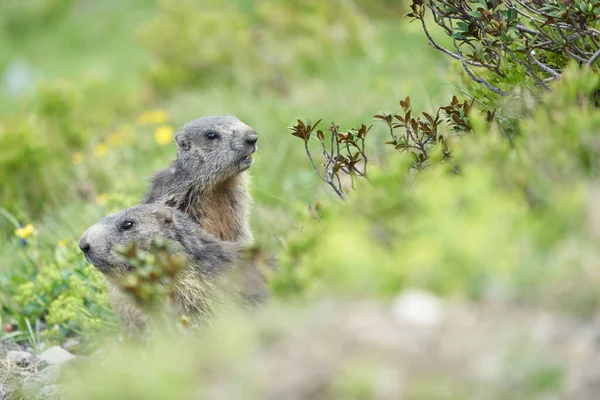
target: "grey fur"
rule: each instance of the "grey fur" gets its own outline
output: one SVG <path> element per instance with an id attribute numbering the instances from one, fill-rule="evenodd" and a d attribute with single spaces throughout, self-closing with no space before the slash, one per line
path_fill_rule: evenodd
<path id="1" fill-rule="evenodd" d="M 141 249 L 147 250 L 153 238 L 161 238 L 177 243 L 187 259 L 187 267 L 177 276 L 173 301 L 182 313 L 196 319 L 206 320 L 209 309 L 209 303 L 206 295 L 212 282 L 231 269 L 239 258 L 240 246 L 236 243 L 219 240 L 206 232 L 195 222 L 183 213 L 161 204 L 148 204 L 133 207 L 107 216 L 91 227 L 82 236 L 79 245 L 88 261 L 108 277 L 111 305 L 121 321 L 122 327 L 125 331 L 134 335 L 147 328 L 147 317 L 136 305 L 133 300 L 124 294 L 119 288 L 118 282 L 120 278 L 132 270 L 131 266 L 123 260 L 116 250 L 120 246 L 125 246 L 134 240 Z M 123 230 L 123 224 L 127 221 L 133 222 L 133 227 L 128 230 Z"/>
<path id="2" fill-rule="evenodd" d="M 154 177 L 150 188 L 142 202 L 147 203 L 162 203 L 182 211 L 203 226 L 207 231 L 224 240 L 240 242 L 250 242 L 252 238 L 249 226 L 249 207 L 251 198 L 246 188 L 248 177 L 245 172 L 253 162 L 252 155 L 256 150 L 257 133 L 252 128 L 233 116 L 207 116 L 190 122 L 179 129 L 175 137 L 178 148 L 177 157 L 168 168 L 157 173 Z M 218 136 L 211 140 L 207 135 L 212 132 Z"/>

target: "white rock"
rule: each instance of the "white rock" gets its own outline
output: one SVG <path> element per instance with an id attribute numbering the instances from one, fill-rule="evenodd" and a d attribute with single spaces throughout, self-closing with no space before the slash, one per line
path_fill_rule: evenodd
<path id="1" fill-rule="evenodd" d="M 59 365 L 74 359 L 76 358 L 75 356 L 62 348 L 58 346 L 54 346 L 45 351 L 40 355 L 40 359 L 45 361 L 51 365 Z"/>
<path id="2" fill-rule="evenodd" d="M 443 306 L 441 300 L 436 296 L 429 292 L 418 290 L 407 290 L 398 296 L 394 301 L 392 311 L 393 316 L 397 321 L 417 326 L 426 328 L 438 326 L 443 321 L 444 315 Z"/>

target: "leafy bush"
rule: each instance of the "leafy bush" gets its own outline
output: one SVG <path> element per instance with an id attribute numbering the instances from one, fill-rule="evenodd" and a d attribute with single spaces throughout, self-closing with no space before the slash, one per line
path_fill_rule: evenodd
<path id="1" fill-rule="evenodd" d="M 365 142 L 366 136 L 371 127 L 367 127 L 363 123 L 360 127 L 341 133 L 339 124 L 332 123 L 329 128 L 329 138 L 325 138 L 325 133 L 320 129 L 316 131 L 316 137 L 320 144 L 320 148 L 325 159 L 323 172 L 317 167 L 309 148 L 309 139 L 314 138 L 312 134 L 322 120 L 320 120 L 311 125 L 311 121 L 307 123 L 298 118 L 297 125 L 291 127 L 292 135 L 303 140 L 306 153 L 317 175 L 330 186 L 342 199 L 346 198 L 340 176 L 340 171 L 350 176 L 353 183 L 355 178 L 362 177 L 367 178 L 367 159 L 365 151 Z"/>
<path id="2" fill-rule="evenodd" d="M 441 162 L 450 159 L 451 150 L 448 145 L 453 138 L 472 131 L 472 125 L 470 120 L 474 99 L 470 101 L 464 100 L 460 102 L 454 95 L 449 104 L 441 107 L 432 115 L 423 111 L 419 117 L 413 117 L 410 97 L 400 101 L 402 113 L 393 115 L 386 113 L 378 114 L 373 117 L 386 123 L 391 138 L 385 144 L 393 145 L 394 149 L 409 153 L 414 159 L 413 168 L 422 169 L 426 167 L 432 150 L 441 150 Z M 487 121 L 492 121 L 494 113 L 486 108 L 485 113 Z M 401 133 L 397 134 L 399 128 Z"/>
<path id="3" fill-rule="evenodd" d="M 442 148 L 437 161 L 449 161 L 451 152 L 449 144 L 454 138 L 472 130 L 470 115 L 475 100 L 460 102 L 454 95 L 449 104 L 441 107 L 432 115 L 426 112 L 415 118 L 412 114 L 410 96 L 399 102 L 403 112 L 395 114 L 383 113 L 375 115 L 375 119 L 386 123 L 390 138 L 385 142 L 398 150 L 409 153 L 413 158 L 413 167 L 418 170 L 426 168 L 430 162 L 430 151 Z M 302 119 L 298 119 L 296 125 L 291 127 L 292 135 L 303 140 L 305 151 L 317 175 L 333 189 L 335 193 L 343 199 L 347 199 L 340 173 L 350 176 L 352 188 L 356 179 L 367 178 L 368 157 L 365 148 L 366 134 L 374 127 L 363 124 L 346 132 L 340 132 L 340 125 L 332 123 L 328 129 L 330 133 L 327 138 L 322 130 L 316 129 L 321 121 L 305 123 Z M 324 157 L 323 170 L 318 168 L 308 142 L 315 137 L 320 144 L 320 150 Z M 494 117 L 495 112 L 484 106 L 486 121 L 491 122 Z"/>
<path id="4" fill-rule="evenodd" d="M 12 302 L 5 306 L 13 323 L 24 334 L 19 338 L 31 340 L 30 334 L 31 326 L 37 326 L 38 332 L 45 344 L 60 343 L 67 337 L 74 335 L 91 335 L 103 330 L 114 330 L 115 320 L 108 303 L 106 281 L 96 269 L 84 260 L 76 243 L 61 243 L 56 246 L 54 258 L 51 262 L 41 264 L 34 276 L 14 275 L 9 286 L 2 289 L 12 293 Z M 34 246 L 35 242 L 30 240 L 30 246 Z"/>
<path id="5" fill-rule="evenodd" d="M 564 69 L 571 60 L 598 70 L 596 62 L 600 56 L 600 2 L 596 0 L 559 1 L 555 0 L 543 2 L 534 0 L 518 1 L 498 1 L 480 0 L 462 1 L 414 0 L 410 7 L 412 11 L 408 15 L 420 22 L 430 44 L 436 49 L 460 61 L 468 77 L 498 95 L 505 96 L 509 94 L 510 86 L 515 84 L 550 89 L 549 82 L 561 77 Z M 451 39 L 452 45 L 443 45 L 434 39 L 428 29 L 429 14 Z M 479 73 L 475 71 L 483 71 L 488 73 Z"/>
<path id="6" fill-rule="evenodd" d="M 589 267 L 599 261 L 600 255 L 595 248 L 597 238 L 589 221 L 595 199 L 594 183 L 600 171 L 597 137 L 593 134 L 600 129 L 600 115 L 586 99 L 598 83 L 598 76 L 588 68 L 580 73 L 578 67 L 571 67 L 554 93 L 546 95 L 533 116 L 520 122 L 524 135 L 511 144 L 504 139 L 495 125 L 488 128 L 483 117 L 472 115 L 473 132 L 453 147 L 452 163 L 430 163 L 428 168 L 412 177 L 407 172 L 414 167 L 414 158 L 404 155 L 391 159 L 389 166 L 370 169 L 370 183 L 352 196 L 347 206 L 321 203 L 319 221 L 308 220 L 301 233 L 289 241 L 287 250 L 281 255 L 281 273 L 274 276 L 274 287 L 280 295 L 298 294 L 312 296 L 335 290 L 343 292 L 390 296 L 406 286 L 424 287 L 442 294 L 484 298 L 497 296 L 510 299 L 525 299 L 572 308 L 581 312 L 591 312 L 599 303 L 598 290 L 600 279 Z M 443 161 L 446 150 L 442 142 L 432 143 L 429 152 L 434 159 Z M 462 172 L 455 176 L 455 164 Z"/>
<path id="7" fill-rule="evenodd" d="M 308 1 L 296 1 L 283 3 L 271 0 L 235 1 L 223 6 L 221 1 L 205 0 L 199 3 L 191 1 L 174 3 L 161 0 L 159 15 L 140 30 L 140 39 L 153 56 L 154 62 L 150 70 L 151 79 L 157 89 L 167 91 L 186 85 L 198 86 L 207 85 L 217 79 L 222 84 L 247 85 L 251 83 L 276 90 L 286 90 L 291 72 L 298 69 L 314 70 L 321 64 L 323 55 L 332 58 L 335 54 L 360 52 L 365 44 L 368 27 L 367 22 L 357 8 L 350 2 L 339 0 L 330 2 Z"/>

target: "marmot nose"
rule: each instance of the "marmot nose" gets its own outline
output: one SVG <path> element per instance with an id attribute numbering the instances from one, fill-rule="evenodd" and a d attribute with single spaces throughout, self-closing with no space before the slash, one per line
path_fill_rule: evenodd
<path id="1" fill-rule="evenodd" d="M 246 143 L 250 145 L 252 145 L 256 144 L 257 140 L 258 140 L 258 136 L 255 134 L 251 134 L 246 137 Z"/>
<path id="2" fill-rule="evenodd" d="M 90 251 L 90 246 L 88 242 L 83 238 L 79 241 L 79 247 L 84 254 Z"/>

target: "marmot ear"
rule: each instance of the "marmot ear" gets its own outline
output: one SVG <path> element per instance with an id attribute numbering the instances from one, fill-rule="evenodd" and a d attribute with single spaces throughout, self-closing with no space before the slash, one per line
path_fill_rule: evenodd
<path id="1" fill-rule="evenodd" d="M 190 149 L 190 144 L 188 140 L 183 133 L 180 132 L 175 135 L 175 140 L 178 146 L 182 151 L 186 151 Z"/>
<path id="2" fill-rule="evenodd" d="M 173 221 L 173 217 L 174 217 L 172 208 L 165 207 L 158 210 L 153 213 L 155 217 L 156 217 L 159 223 L 167 225 L 171 224 Z"/>

